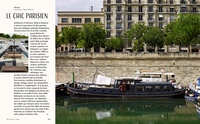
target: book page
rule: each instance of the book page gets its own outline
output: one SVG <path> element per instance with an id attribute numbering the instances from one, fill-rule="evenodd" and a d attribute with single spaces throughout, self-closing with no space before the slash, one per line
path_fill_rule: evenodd
<path id="1" fill-rule="evenodd" d="M 0 107 L 0 122 L 4 124 L 23 124 L 30 123 L 28 124 L 42 123 L 55 124 L 55 55 L 55 1 L 53 0 L 13 0 L 0 1 L 0 21 L 1 19 L 0 28 L 0 81 L 2 85 L 0 89 L 0 92 L 2 100 Z"/>

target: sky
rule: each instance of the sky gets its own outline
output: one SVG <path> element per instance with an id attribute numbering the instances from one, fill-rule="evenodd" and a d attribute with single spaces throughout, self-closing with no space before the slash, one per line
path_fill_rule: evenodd
<path id="1" fill-rule="evenodd" d="M 100 11 L 103 6 L 103 0 L 56 0 L 56 11 L 90 11 L 90 7 L 93 6 L 93 10 L 96 11 Z"/>

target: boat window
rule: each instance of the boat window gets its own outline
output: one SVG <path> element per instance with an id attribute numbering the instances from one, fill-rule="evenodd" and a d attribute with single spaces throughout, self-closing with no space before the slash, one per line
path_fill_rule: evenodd
<path id="1" fill-rule="evenodd" d="M 161 91 L 161 86 L 155 86 L 155 91 Z"/>
<path id="2" fill-rule="evenodd" d="M 164 86 L 164 91 L 171 91 L 171 87 L 169 86 Z"/>
<path id="3" fill-rule="evenodd" d="M 146 86 L 145 89 L 145 91 L 153 91 L 153 86 Z"/>
<path id="4" fill-rule="evenodd" d="M 137 91 L 144 91 L 144 86 L 137 86 Z"/>

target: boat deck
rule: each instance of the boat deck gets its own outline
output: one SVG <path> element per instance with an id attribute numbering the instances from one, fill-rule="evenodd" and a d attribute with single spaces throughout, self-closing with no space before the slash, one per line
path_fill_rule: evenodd
<path id="1" fill-rule="evenodd" d="M 1 50 L 0 63 L 0 72 L 28 72 L 28 59 L 27 55 L 28 55 L 27 51 L 22 50 L 18 49 L 17 51 L 13 51 L 11 50 L 13 49 L 8 47 L 12 47 L 13 44 L 9 43 L 10 44 L 6 43 L 9 45 L 1 45 L 4 46 Z M 16 43 L 15 47 L 16 45 L 19 48 L 23 48 L 19 46 L 20 44 L 20 43 Z M 16 62 L 13 61 L 15 60 Z"/>

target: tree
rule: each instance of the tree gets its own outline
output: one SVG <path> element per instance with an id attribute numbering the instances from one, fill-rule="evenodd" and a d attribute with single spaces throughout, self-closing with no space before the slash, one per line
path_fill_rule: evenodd
<path id="1" fill-rule="evenodd" d="M 55 35 L 56 41 L 55 39 L 56 44 L 55 42 L 55 47 L 57 48 L 61 46 L 61 44 L 63 44 L 62 40 L 63 42 L 62 37 L 61 35 L 60 37 L 61 31 L 60 33 L 56 27 L 55 29 Z"/>
<path id="2" fill-rule="evenodd" d="M 155 51 L 155 47 L 162 48 L 164 45 L 163 39 L 164 39 L 163 31 L 159 28 L 157 27 L 148 27 L 146 31 L 142 37 L 141 36 L 141 41 L 145 42 L 148 46 L 152 46 Z"/>
<path id="3" fill-rule="evenodd" d="M 131 41 L 134 39 L 136 39 L 138 43 L 134 45 L 139 45 L 134 47 L 139 47 L 144 44 L 143 43 L 141 40 L 141 36 L 142 37 L 146 29 L 146 27 L 144 23 L 145 22 L 139 22 L 137 23 L 131 27 L 131 29 L 127 32 L 128 40 Z M 135 50 L 141 50 L 139 48 Z"/>
<path id="4" fill-rule="evenodd" d="M 79 38 L 80 28 L 78 28 L 74 26 L 69 26 L 71 27 L 65 27 L 63 31 L 62 30 L 62 35 L 60 36 L 62 36 L 61 40 L 62 39 L 64 44 L 65 43 L 68 44 L 66 43 L 73 44 L 76 46 L 77 46 L 78 42 L 77 42 Z"/>
<path id="5" fill-rule="evenodd" d="M 144 46 L 143 42 L 138 42 L 138 40 L 135 40 L 134 43 L 133 50 L 136 51 L 142 51 L 143 50 L 143 46 Z"/>
<path id="6" fill-rule="evenodd" d="M 165 40 L 166 44 L 169 44 L 171 39 L 171 42 L 177 45 L 182 46 L 187 46 L 189 49 L 189 46 L 199 40 L 194 40 L 197 39 L 198 39 L 198 35 L 200 34 L 200 15 L 198 14 L 180 14 L 175 21 L 175 22 L 169 25 L 168 28 L 168 29 L 172 30 L 170 32 L 166 32 L 166 35 Z"/>
<path id="7" fill-rule="evenodd" d="M 10 38 L 10 35 L 8 34 L 0 33 L 0 37 L 9 38 Z"/>
<path id="8" fill-rule="evenodd" d="M 5 37 L 6 38 L 10 38 L 10 35 L 9 34 L 5 34 L 4 38 Z"/>
<path id="9" fill-rule="evenodd" d="M 106 32 L 105 29 L 103 29 L 102 25 L 99 23 L 86 23 L 88 24 L 84 24 L 82 29 L 80 35 L 79 35 L 81 40 L 84 40 L 82 41 L 81 41 L 83 45 L 84 46 L 86 51 L 87 51 L 87 49 L 94 47 L 94 49 L 98 52 L 100 51 L 100 47 L 105 47 L 106 36 Z"/>
<path id="10" fill-rule="evenodd" d="M 14 39 L 17 38 L 28 38 L 28 36 L 22 35 L 14 34 L 10 37 Z"/>
<path id="11" fill-rule="evenodd" d="M 114 50 L 118 51 L 122 51 L 124 44 L 123 46 L 124 43 L 121 38 L 117 37 L 118 38 L 112 37 L 110 38 L 112 39 L 108 39 L 105 44 L 107 51 L 110 51 Z"/>

